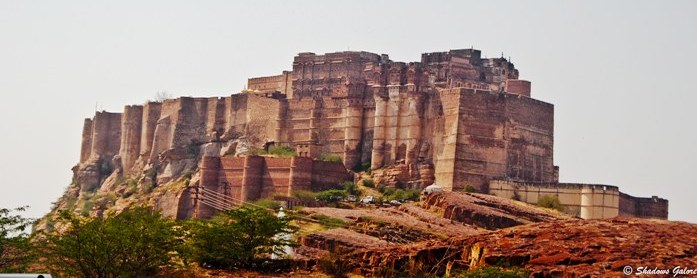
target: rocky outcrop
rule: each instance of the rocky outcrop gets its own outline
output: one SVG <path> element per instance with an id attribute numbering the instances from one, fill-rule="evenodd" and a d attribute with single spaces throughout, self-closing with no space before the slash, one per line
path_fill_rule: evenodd
<path id="1" fill-rule="evenodd" d="M 309 216 L 325 215 L 340 219 L 346 223 L 346 227 L 313 233 L 303 237 L 298 253 L 304 258 L 321 258 L 331 253 L 338 254 L 349 269 L 366 276 L 398 277 L 428 274 L 437 276 L 447 275 L 487 266 L 502 266 L 506 268 L 521 268 L 531 273 L 531 277 L 579 277 L 620 276 L 627 265 L 632 268 L 645 267 L 671 270 L 677 266 L 688 267 L 697 264 L 697 249 L 694 244 L 697 239 L 697 225 L 679 222 L 630 218 L 618 218 L 599 220 L 585 220 L 500 197 L 473 193 L 443 192 L 427 196 L 421 204 L 405 204 L 395 208 L 360 209 L 306 208 L 302 211 Z M 364 244 L 379 241 L 379 244 Z"/>
<path id="2" fill-rule="evenodd" d="M 568 219 L 573 217 L 561 213 L 545 210 L 520 202 L 512 200 L 484 194 L 472 193 L 444 192 L 439 192 L 428 195 L 422 205 L 426 209 L 432 209 L 440 213 L 442 217 L 456 221 L 473 225 L 491 230 L 509 227 L 536 222 L 545 222 L 563 219 Z"/>
<path id="3" fill-rule="evenodd" d="M 497 266 L 520 267 L 530 271 L 532 277 L 620 277 L 627 266 L 633 269 L 631 273 L 635 273 L 638 267 L 643 267 L 672 270 L 677 267 L 689 268 L 697 264 L 697 249 L 694 244 L 697 239 L 697 225 L 687 223 L 627 218 L 616 218 L 601 220 L 587 220 L 573 219 L 529 224 L 440 242 L 432 242 L 386 248 L 379 248 L 353 253 L 350 257 L 353 264 L 364 274 L 383 276 L 390 276 L 383 270 L 388 266 L 410 273 L 424 271 L 440 275 L 485 266 Z"/>
<path id="4" fill-rule="evenodd" d="M 376 183 L 392 187 L 403 188 L 422 189 L 429 185 L 433 184 L 435 180 L 433 164 L 427 163 L 420 163 L 418 164 L 397 164 L 372 171 L 372 176 Z"/>
<path id="5" fill-rule="evenodd" d="M 302 237 L 303 250 L 307 248 L 329 251 L 361 252 L 361 242 L 352 242 L 352 238 L 361 241 L 382 240 L 393 245 L 402 246 L 435 243 L 453 238 L 460 238 L 489 232 L 493 230 L 530 223 L 574 219 L 560 213 L 555 213 L 503 198 L 479 194 L 450 192 L 430 195 L 420 206 L 409 202 L 398 207 L 369 209 L 348 209 L 321 207 L 315 208 L 305 208 L 301 211 L 307 216 L 317 218 L 321 216 L 339 219 L 345 223 L 338 232 L 318 232 Z M 345 230 L 349 230 L 353 236 L 344 236 Z M 330 225 L 326 227 L 331 231 L 338 227 Z M 373 249 L 378 246 L 367 246 L 362 249 Z M 311 253 L 303 251 L 304 254 Z M 356 233 L 361 234 L 360 238 Z"/>

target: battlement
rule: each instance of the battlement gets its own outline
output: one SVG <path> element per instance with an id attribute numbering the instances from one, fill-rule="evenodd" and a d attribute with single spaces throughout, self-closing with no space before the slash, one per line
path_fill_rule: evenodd
<path id="1" fill-rule="evenodd" d="M 403 91 L 433 92 L 438 89 L 462 87 L 500 91 L 530 97 L 530 81 L 517 81 L 518 73 L 513 64 L 503 58 L 481 59 L 481 50 L 471 49 L 457 49 L 443 52 L 423 53 L 420 62 L 403 62 L 393 61 L 385 54 L 378 54 L 362 51 L 348 51 L 328 53 L 320 55 L 310 52 L 299 53 L 293 60 L 291 72 L 285 71 L 280 75 L 250 78 L 247 85 L 250 90 L 262 92 L 280 92 L 290 98 L 317 97 L 333 97 L 337 98 L 350 97 L 365 98 L 366 86 L 370 86 L 373 91 L 385 91 L 388 86 L 409 86 L 398 90 Z M 352 94 L 350 90 L 359 90 Z"/>
<path id="2" fill-rule="evenodd" d="M 423 53 L 421 57 L 421 64 L 444 63 L 451 62 L 454 57 L 461 58 L 466 58 L 469 63 L 474 64 L 479 64 L 481 57 L 481 51 L 474 49 L 458 49 L 442 52 L 437 52 Z"/>
<path id="3" fill-rule="evenodd" d="M 382 56 L 377 54 L 364 51 L 345 51 L 339 52 L 327 53 L 320 55 L 310 52 L 303 52 L 298 54 L 294 59 L 294 63 L 311 62 L 320 63 L 324 62 L 355 61 L 368 61 L 377 62 L 384 58 L 387 58 L 386 54 Z"/>

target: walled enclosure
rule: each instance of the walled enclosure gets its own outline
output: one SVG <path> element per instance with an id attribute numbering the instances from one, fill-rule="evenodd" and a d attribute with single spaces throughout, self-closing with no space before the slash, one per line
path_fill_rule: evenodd
<path id="1" fill-rule="evenodd" d="M 638 198 L 620 192 L 618 187 L 606 185 L 563 183 L 526 183 L 498 180 L 492 180 L 489 184 L 489 193 L 498 196 L 514 199 L 531 204 L 536 204 L 541 196 L 552 196 L 558 198 L 563 207 L 564 212 L 586 219 L 611 218 L 619 215 L 646 218 L 656 218 L 667 219 L 668 213 L 668 201 L 657 197 L 647 198 Z"/>
<path id="2" fill-rule="evenodd" d="M 481 192 L 489 192 L 493 180 L 565 186 L 558 183 L 558 168 L 553 161 L 554 129 L 554 105 L 532 98 L 531 82 L 518 79 L 519 71 L 505 58 L 481 58 L 481 51 L 473 49 L 458 49 L 443 52 L 423 53 L 419 62 L 393 62 L 386 54 L 352 51 L 323 54 L 300 53 L 293 59 L 292 70 L 273 76 L 249 78 L 246 91 L 226 97 L 197 98 L 185 97 L 125 107 L 124 113 L 97 112 L 93 118 L 84 121 L 80 163 L 74 168 L 75 178 L 82 191 L 105 190 L 105 181 L 128 175 L 142 177 L 140 184 L 162 184 L 180 178 L 185 171 L 198 169 L 202 157 L 242 156 L 251 148 L 264 148 L 275 145 L 292 147 L 302 157 L 315 159 L 324 154 L 338 155 L 347 169 L 370 167 L 375 172 L 385 170 L 399 187 L 423 188 L 433 182 L 449 190 L 461 190 L 471 185 Z M 660 217 L 667 215 L 667 201 L 657 198 L 636 198 L 619 194 L 617 205 L 619 214 Z M 250 158 L 247 166 L 262 172 L 266 164 L 285 163 L 269 159 Z M 248 192 L 237 188 L 240 197 L 254 198 L 265 194 L 253 185 Z M 239 162 L 221 161 L 222 169 Z M 571 210 L 575 203 L 568 199 Z M 612 212 L 600 212 L 603 217 Z M 599 215 L 593 211 L 587 215 Z"/>

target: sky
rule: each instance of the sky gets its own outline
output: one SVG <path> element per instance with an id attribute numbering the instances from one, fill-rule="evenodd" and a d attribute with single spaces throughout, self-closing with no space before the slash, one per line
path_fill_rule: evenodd
<path id="1" fill-rule="evenodd" d="M 532 97 L 555 105 L 555 164 L 560 166 L 560 181 L 617 185 L 629 195 L 647 197 L 656 195 L 669 200 L 669 219 L 697 223 L 697 184 L 694 173 L 697 168 L 697 130 L 692 122 L 697 119 L 697 84 L 695 78 L 697 59 L 697 1 L 245 1 L 0 1 L 0 169 L 1 185 L 0 209 L 28 205 L 27 217 L 39 217 L 47 213 L 71 181 L 71 168 L 78 163 L 83 119 L 92 116 L 96 109 L 119 112 L 128 104 L 141 104 L 163 91 L 173 96 L 226 96 L 243 90 L 247 77 L 273 75 L 291 69 L 292 57 L 299 52 L 323 53 L 350 50 L 389 54 L 394 61 L 419 61 L 421 53 L 473 47 L 487 57 L 509 57 L 520 72 L 520 79 L 532 81 Z"/>

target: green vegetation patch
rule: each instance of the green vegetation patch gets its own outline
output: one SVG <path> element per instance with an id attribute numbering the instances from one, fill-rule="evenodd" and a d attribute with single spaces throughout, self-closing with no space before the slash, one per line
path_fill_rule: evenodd
<path id="1" fill-rule="evenodd" d="M 342 157 L 336 154 L 334 154 L 324 153 L 320 155 L 319 160 L 330 162 L 334 162 L 341 163 L 342 161 Z"/>
<path id="2" fill-rule="evenodd" d="M 344 228 L 348 226 L 347 222 L 341 219 L 321 214 L 317 214 L 312 216 L 312 218 L 317 220 L 321 225 L 327 228 Z"/>
<path id="3" fill-rule="evenodd" d="M 544 195 L 539 197 L 537 204 L 537 206 L 553 209 L 559 211 L 563 211 L 563 206 L 560 201 L 556 196 L 546 195 Z"/>

